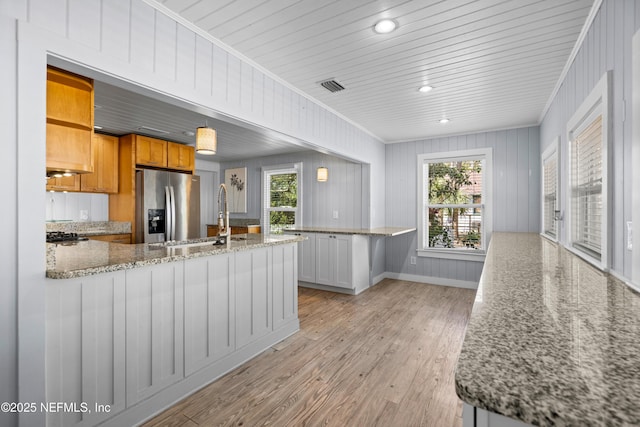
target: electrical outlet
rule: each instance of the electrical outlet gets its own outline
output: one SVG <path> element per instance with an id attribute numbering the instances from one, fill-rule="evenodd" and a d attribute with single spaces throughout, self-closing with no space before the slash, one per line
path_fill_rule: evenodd
<path id="1" fill-rule="evenodd" d="M 632 223 L 633 222 L 629 221 L 625 224 L 627 224 L 627 248 L 628 250 L 632 250 L 633 239 L 632 232 L 633 234 Z"/>
<path id="2" fill-rule="evenodd" d="M 337 219 L 339 218 L 339 214 L 338 210 L 334 210 L 333 213 L 333 219 Z"/>
<path id="3" fill-rule="evenodd" d="M 410 264 L 412 265 L 416 265 L 417 260 L 415 256 L 411 256 L 410 259 Z"/>
<path id="4" fill-rule="evenodd" d="M 88 210 L 80 210 L 80 220 L 87 221 L 89 217 Z"/>

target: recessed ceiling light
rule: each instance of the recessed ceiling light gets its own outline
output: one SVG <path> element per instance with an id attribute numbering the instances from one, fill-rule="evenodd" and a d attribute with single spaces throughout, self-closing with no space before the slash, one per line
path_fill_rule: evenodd
<path id="1" fill-rule="evenodd" d="M 446 118 L 443 118 L 439 120 L 439 123 L 442 124 L 446 124 L 450 122 L 450 119 Z"/>
<path id="2" fill-rule="evenodd" d="M 425 93 L 430 91 L 433 90 L 433 87 L 429 85 L 423 85 L 425 86 L 421 86 L 418 90 L 421 92 Z"/>
<path id="3" fill-rule="evenodd" d="M 389 33 L 393 31 L 397 28 L 397 24 L 394 20 L 390 19 L 385 19 L 378 21 L 374 26 L 374 31 L 379 34 L 385 34 Z"/>
<path id="4" fill-rule="evenodd" d="M 192 131 L 182 131 L 183 135 L 190 137 L 196 136 L 194 135 L 196 134 Z"/>

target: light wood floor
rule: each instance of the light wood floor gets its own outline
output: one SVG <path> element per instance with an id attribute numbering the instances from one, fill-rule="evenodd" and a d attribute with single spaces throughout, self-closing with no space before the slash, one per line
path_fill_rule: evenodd
<path id="1" fill-rule="evenodd" d="M 454 391 L 454 368 L 476 291 L 385 279 L 376 286 L 356 296 L 299 288 L 299 303 L 300 331 L 149 421 L 145 426 L 256 426 L 261 425 L 284 426 L 461 426 L 461 403 Z"/>

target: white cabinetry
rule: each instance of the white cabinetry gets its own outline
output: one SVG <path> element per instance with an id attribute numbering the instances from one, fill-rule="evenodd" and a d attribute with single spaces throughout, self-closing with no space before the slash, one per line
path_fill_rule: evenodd
<path id="1" fill-rule="evenodd" d="M 352 293 L 356 294 L 369 287 L 369 236 L 359 234 L 307 233 L 290 231 L 289 233 L 307 237 L 307 240 L 298 243 L 298 280 L 302 282 L 300 286 L 307 286 L 330 290 Z"/>
<path id="2" fill-rule="evenodd" d="M 117 272 L 68 280 L 48 280 L 46 288 L 47 311 L 46 316 L 46 390 L 47 402 L 58 402 L 75 403 L 77 407 L 64 410 L 55 408 L 46 414 L 47 426 L 85 426 L 94 425 L 125 409 L 125 272 Z M 109 408 L 107 412 L 96 412 L 96 404 Z M 90 411 L 82 412 L 82 401 Z"/>
<path id="3" fill-rule="evenodd" d="M 180 380 L 183 376 L 183 297 L 184 265 L 181 261 L 127 270 L 126 275 L 126 332 L 127 348 L 126 352 L 127 404 L 129 406 L 154 394 L 171 384 Z"/>
<path id="4" fill-rule="evenodd" d="M 235 349 L 235 288 L 233 271 L 235 270 L 235 256 L 228 254 L 211 257 L 198 258 L 185 261 L 185 307 L 189 307 L 185 312 L 185 375 L 189 375 L 230 353 Z"/>
<path id="5" fill-rule="evenodd" d="M 348 235 L 318 234 L 316 238 L 316 283 L 324 285 L 332 286 L 350 289 L 354 288 L 352 273 L 352 241 L 355 236 Z"/>

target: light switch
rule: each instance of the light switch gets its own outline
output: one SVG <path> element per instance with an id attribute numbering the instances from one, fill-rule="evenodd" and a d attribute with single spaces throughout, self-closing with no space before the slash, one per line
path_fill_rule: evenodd
<path id="1" fill-rule="evenodd" d="M 333 219 L 337 219 L 339 218 L 339 214 L 338 210 L 334 210 L 333 213 Z"/>

